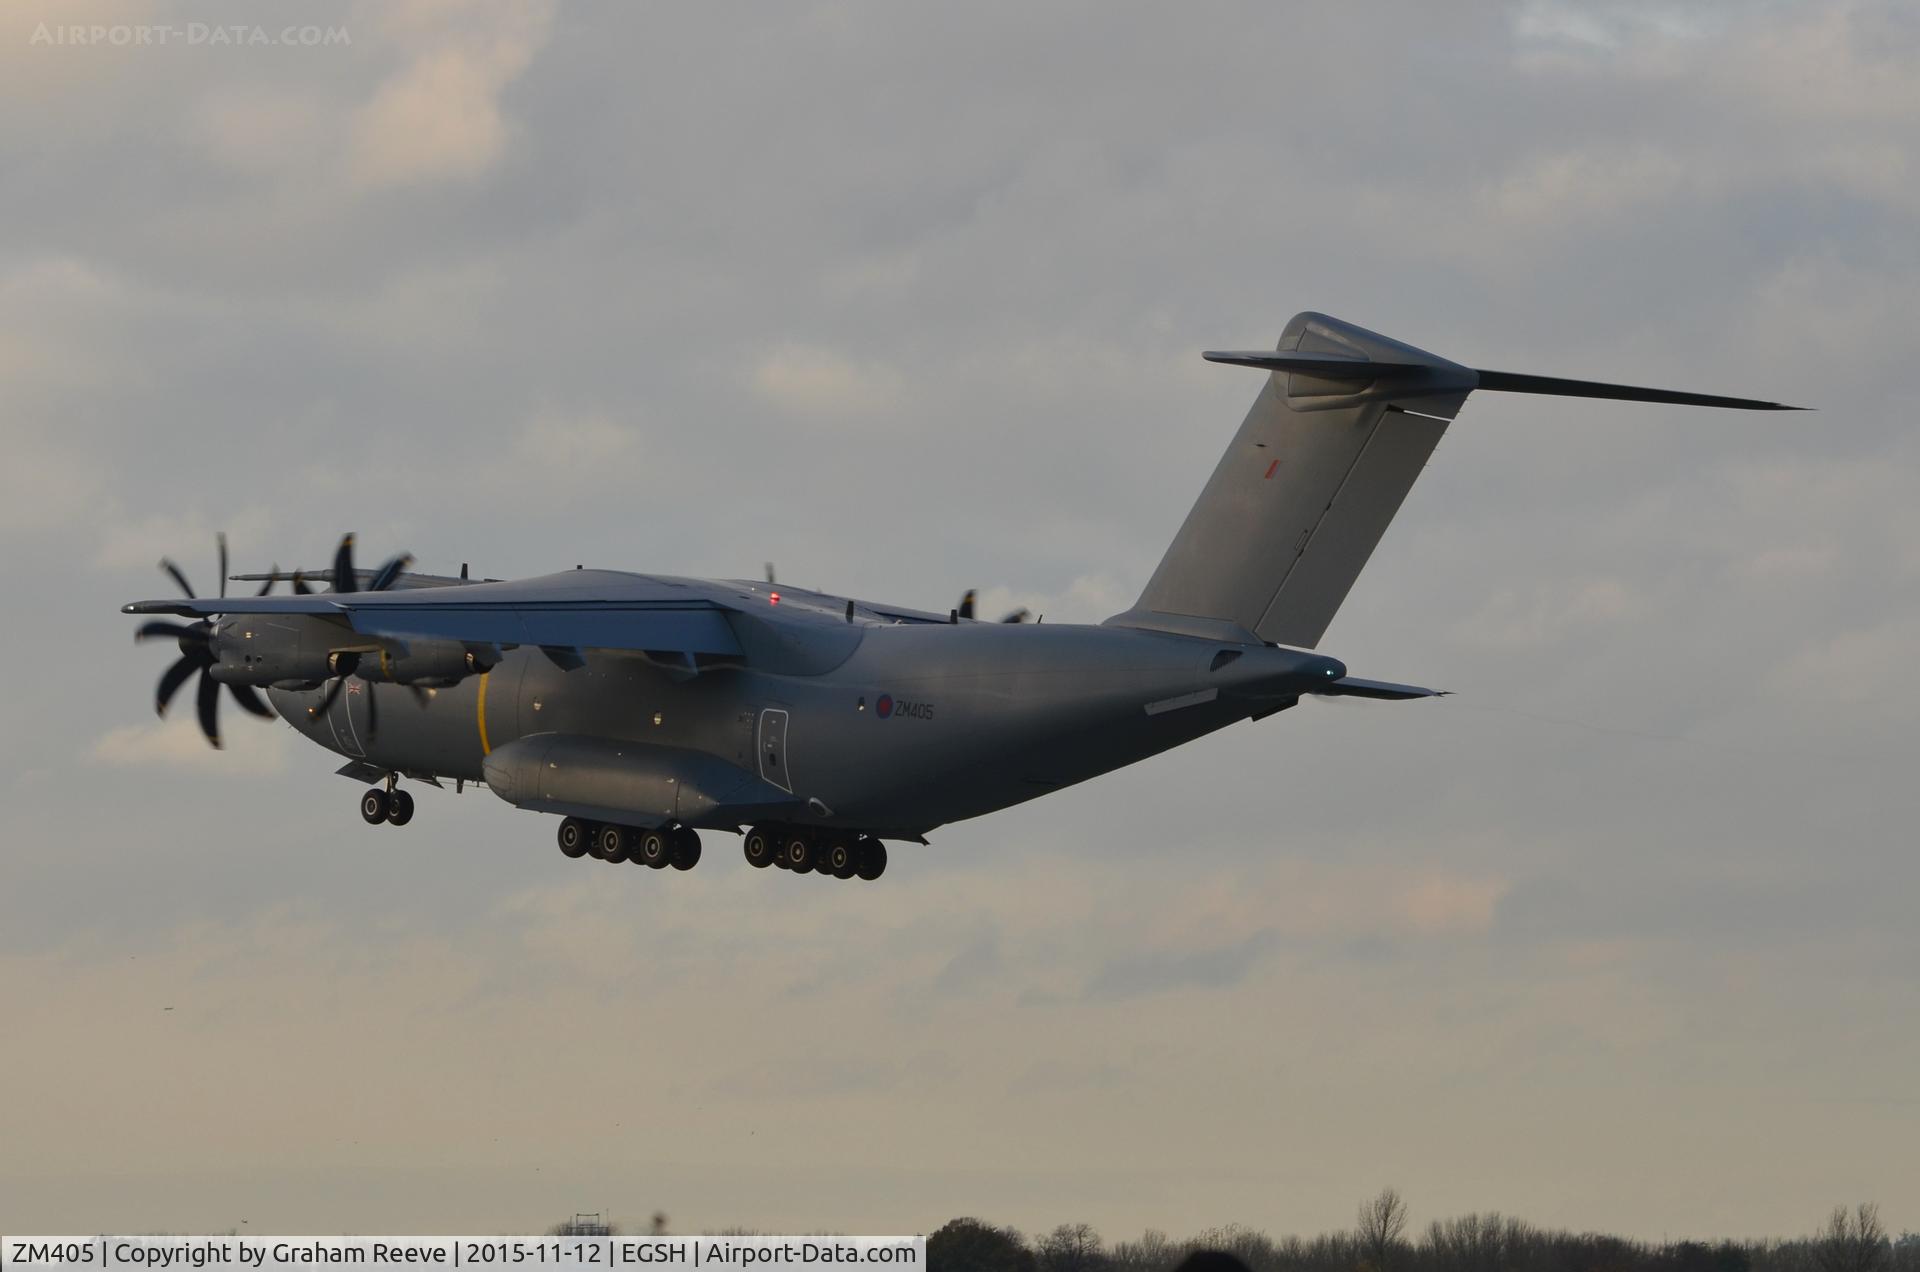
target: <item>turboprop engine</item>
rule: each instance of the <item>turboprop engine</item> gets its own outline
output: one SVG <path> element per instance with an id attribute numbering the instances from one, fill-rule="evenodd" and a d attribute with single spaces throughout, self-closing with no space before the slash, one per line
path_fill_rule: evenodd
<path id="1" fill-rule="evenodd" d="M 161 716 L 184 684 L 197 675 L 196 708 L 201 729 L 212 744 L 219 747 L 218 704 L 222 685 L 246 711 L 269 718 L 274 712 L 254 690 L 265 687 L 287 690 L 313 689 L 327 683 L 327 693 L 317 710 L 324 713 L 350 677 L 408 686 L 424 705 L 428 689 L 453 685 L 470 675 L 490 671 L 503 657 L 500 647 L 439 639 L 401 640 L 390 636 L 371 638 L 354 631 L 344 620 L 330 616 L 258 614 L 192 622 L 148 621 L 136 633 L 136 640 L 173 639 L 182 655 L 163 675 L 156 690 L 155 707 Z M 394 557 L 364 580 L 353 564 L 353 537 L 342 539 L 327 579 L 335 592 L 385 591 L 398 582 L 411 558 Z M 302 573 L 282 576 L 275 567 L 257 594 L 265 597 L 276 581 L 286 578 L 298 596 L 312 593 Z M 226 596 L 228 552 L 224 534 L 217 537 L 220 597 Z M 170 560 L 160 564 L 190 600 L 198 598 L 183 572 Z"/>
<path id="2" fill-rule="evenodd" d="M 294 617 L 276 618 L 258 616 L 216 624 L 208 634 L 207 650 L 214 660 L 208 672 L 219 682 L 290 689 L 312 688 L 331 677 L 352 674 L 369 681 L 426 687 L 448 687 L 473 674 L 488 671 L 501 660 L 498 647 L 472 647 L 457 641 L 425 639 L 401 643 L 388 638 L 372 642 L 340 624 L 322 619 Z"/>

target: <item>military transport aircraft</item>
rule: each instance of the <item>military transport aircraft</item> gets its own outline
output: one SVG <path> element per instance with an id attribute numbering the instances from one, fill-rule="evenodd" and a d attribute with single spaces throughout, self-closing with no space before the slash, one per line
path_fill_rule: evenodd
<path id="1" fill-rule="evenodd" d="M 1295 316 L 1273 352 L 1205 353 L 1209 360 L 1267 371 L 1264 388 L 1136 604 L 1096 626 L 977 620 L 969 597 L 946 614 L 755 582 L 578 569 L 512 582 L 413 574 L 404 555 L 371 572 L 355 568 L 350 534 L 327 570 L 233 576 L 262 583 L 257 595 L 228 597 L 225 539 L 220 542 L 220 597 L 197 597 L 176 565 L 161 562 L 186 598 L 134 602 L 125 613 L 179 615 L 195 622 L 147 621 L 137 637 L 175 639 L 182 653 L 157 686 L 160 713 L 196 672 L 199 723 L 216 747 L 221 686 L 252 714 L 280 717 L 348 762 L 338 772 L 367 784 L 360 811 L 368 823 L 407 824 L 415 802 L 398 781 L 479 783 L 515 808 L 559 815 L 558 844 L 566 855 L 689 869 L 701 858 L 699 831 L 741 832 L 749 863 L 873 880 L 886 868 L 885 840 L 925 843 L 933 827 L 995 811 L 1140 760 L 1242 720 L 1260 720 L 1313 695 L 1412 700 L 1434 690 L 1358 678 L 1314 648 L 1448 425 L 1474 389 L 1763 410 L 1793 409 L 1776 403 L 1471 369 L 1321 314 Z M 283 580 L 294 595 L 268 595 Z"/>

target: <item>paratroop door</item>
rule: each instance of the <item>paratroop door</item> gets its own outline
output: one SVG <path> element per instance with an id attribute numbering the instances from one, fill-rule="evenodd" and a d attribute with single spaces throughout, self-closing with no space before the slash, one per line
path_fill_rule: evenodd
<path id="1" fill-rule="evenodd" d="M 758 761 L 760 776 L 766 781 L 790 793 L 793 789 L 788 772 L 789 760 L 787 742 L 788 711 L 784 709 L 768 708 L 761 712 L 759 724 Z"/>

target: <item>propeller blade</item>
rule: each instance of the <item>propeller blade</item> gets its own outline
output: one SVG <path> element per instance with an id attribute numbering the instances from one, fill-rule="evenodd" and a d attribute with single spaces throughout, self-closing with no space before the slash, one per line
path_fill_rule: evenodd
<path id="1" fill-rule="evenodd" d="M 250 713 L 263 718 L 272 718 L 275 713 L 252 687 L 243 683 L 232 683 L 227 686 L 241 707 Z"/>
<path id="2" fill-rule="evenodd" d="M 366 712 L 366 724 L 367 742 L 371 742 L 377 733 L 377 696 L 375 691 L 377 686 L 370 681 L 365 684 Z"/>
<path id="3" fill-rule="evenodd" d="M 337 592 L 352 592 L 357 590 L 357 579 L 355 574 L 353 561 L 354 535 L 350 532 L 343 536 L 337 549 L 332 569 L 333 579 L 333 590 Z"/>
<path id="4" fill-rule="evenodd" d="M 957 610 L 958 616 L 962 619 L 971 619 L 975 618 L 976 590 L 970 588 L 964 593 Z"/>
<path id="5" fill-rule="evenodd" d="M 425 687 L 415 684 L 406 686 L 411 692 L 416 705 L 423 709 L 430 705 L 433 696 Z"/>
<path id="6" fill-rule="evenodd" d="M 297 595 L 311 595 L 313 590 L 306 582 L 302 572 L 296 571 L 291 578 L 292 591 Z"/>
<path id="7" fill-rule="evenodd" d="M 385 563 L 370 582 L 368 590 L 377 592 L 389 589 L 408 566 L 412 565 L 413 559 L 410 555 L 402 554 L 392 558 Z"/>
<path id="8" fill-rule="evenodd" d="M 316 718 L 327 714 L 340 694 L 345 682 L 345 676 L 336 676 L 330 680 L 327 688 L 319 704 L 315 707 L 310 709 L 310 714 Z"/>
<path id="9" fill-rule="evenodd" d="M 159 563 L 159 567 L 171 577 L 189 599 L 195 599 L 196 595 L 183 572 L 169 559 L 163 558 Z"/>
<path id="10" fill-rule="evenodd" d="M 156 689 L 156 714 L 163 717 L 171 701 L 181 687 L 203 663 L 189 655 L 183 655 L 164 672 Z"/>
<path id="11" fill-rule="evenodd" d="M 1003 616 L 1000 622 L 1004 624 L 1016 624 L 1026 622 L 1030 615 L 1030 611 L 1023 606 Z"/>
<path id="12" fill-rule="evenodd" d="M 219 595 L 221 599 L 225 598 L 227 591 L 229 564 L 229 552 L 227 538 L 223 530 L 216 534 L 217 549 L 219 572 Z"/>
<path id="13" fill-rule="evenodd" d="M 279 570 L 276 562 L 270 569 L 269 575 L 255 595 L 259 597 L 268 596 L 274 584 L 279 579 Z"/>
<path id="14" fill-rule="evenodd" d="M 136 641 L 159 638 L 185 639 L 203 645 L 207 643 L 206 632 L 198 625 L 190 625 L 157 620 L 145 623 L 135 633 Z"/>
<path id="15" fill-rule="evenodd" d="M 217 750 L 222 746 L 218 728 L 218 708 L 220 684 L 203 671 L 197 687 L 196 704 L 199 723 L 210 744 Z"/>

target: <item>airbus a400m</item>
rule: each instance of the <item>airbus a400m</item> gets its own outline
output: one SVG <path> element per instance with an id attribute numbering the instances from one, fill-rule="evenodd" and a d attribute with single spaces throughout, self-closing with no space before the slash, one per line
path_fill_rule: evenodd
<path id="1" fill-rule="evenodd" d="M 182 653 L 158 683 L 159 712 L 195 677 L 199 724 L 217 747 L 221 688 L 252 714 L 279 717 L 347 762 L 338 772 L 366 784 L 360 811 L 368 823 L 407 824 L 415 801 L 400 784 L 478 783 L 515 808 L 556 815 L 564 854 L 688 870 L 701 859 L 701 832 L 740 832 L 749 863 L 874 880 L 887 867 L 886 841 L 922 842 L 934 827 L 992 812 L 1132 763 L 1237 722 L 1273 716 L 1312 694 L 1414 700 L 1434 690 L 1359 678 L 1315 647 L 1450 421 L 1474 389 L 1751 409 L 1787 409 L 1776 403 L 1471 369 L 1320 314 L 1305 313 L 1290 322 L 1275 351 L 1204 355 L 1267 373 L 1259 396 L 1136 604 L 1096 626 L 979 620 L 969 599 L 945 613 L 751 582 L 579 569 L 510 582 L 425 575 L 398 556 L 372 572 L 357 568 L 349 535 L 328 569 L 232 576 L 261 583 L 256 594 L 227 597 L 226 543 L 220 543 L 220 596 L 196 597 L 177 566 L 161 563 L 187 596 L 128 604 L 125 613 L 191 619 L 146 621 L 137 636 L 174 639 Z"/>

